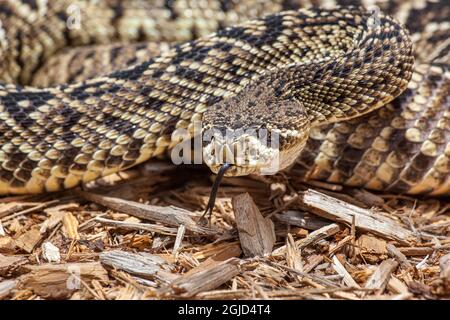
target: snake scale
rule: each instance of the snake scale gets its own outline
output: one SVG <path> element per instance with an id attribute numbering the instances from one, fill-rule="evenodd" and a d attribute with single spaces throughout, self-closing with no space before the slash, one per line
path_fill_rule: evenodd
<path id="1" fill-rule="evenodd" d="M 293 172 L 312 178 L 345 185 L 410 194 L 450 195 L 449 27 L 450 9 L 444 1 L 376 1 L 380 11 L 361 9 L 373 5 L 373 1 L 229 0 L 170 0 L 166 1 L 120 0 L 83 1 L 3 0 L 0 6 L 0 194 L 40 193 L 66 189 L 130 167 L 163 154 L 178 142 L 174 137 L 179 129 L 188 129 L 191 133 L 194 121 L 203 119 L 206 127 L 226 128 L 249 127 L 266 128 L 281 135 L 282 167 L 289 167 L 295 161 Z M 259 173 L 253 168 L 235 168 L 230 174 Z M 208 163 L 215 172 L 218 166 Z"/>

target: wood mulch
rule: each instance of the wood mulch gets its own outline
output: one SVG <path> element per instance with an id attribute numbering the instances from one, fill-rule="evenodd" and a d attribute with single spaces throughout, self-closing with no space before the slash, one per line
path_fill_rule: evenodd
<path id="1" fill-rule="evenodd" d="M 305 182 L 287 175 L 279 174 L 275 176 L 224 178 L 210 223 L 202 217 L 214 176 L 201 166 L 178 167 L 162 162 L 154 162 L 89 184 L 77 190 L 45 195 L 0 198 L 0 299 L 239 299 L 441 299 L 450 297 L 450 204 L 448 199 L 417 198 L 387 194 L 379 194 L 316 181 Z"/>

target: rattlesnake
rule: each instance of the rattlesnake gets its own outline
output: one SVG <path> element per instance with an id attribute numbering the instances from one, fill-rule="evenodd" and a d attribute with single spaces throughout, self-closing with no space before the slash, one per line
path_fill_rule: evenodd
<path id="1" fill-rule="evenodd" d="M 296 162 L 295 172 L 309 178 L 380 190 L 448 196 L 450 189 L 450 137 L 448 27 L 449 8 L 442 2 L 381 2 L 378 9 L 367 10 L 354 5 L 368 5 L 357 1 L 309 3 L 310 7 L 300 1 L 144 1 L 140 0 L 70 1 L 8 0 L 0 3 L 0 165 L 0 194 L 35 193 L 65 189 L 127 168 L 162 154 L 176 145 L 182 128 L 193 134 L 194 121 L 203 120 L 203 129 L 212 127 L 218 130 L 245 128 L 268 129 L 270 136 L 277 132 L 281 137 L 281 170 Z M 231 166 L 230 175 L 260 173 L 258 166 Z M 215 146 L 206 143 L 204 147 L 206 161 L 215 172 L 221 167 L 208 158 Z M 98 70 L 98 57 L 107 54 L 110 70 Z M 65 47 L 103 44 L 101 49 L 83 48 L 65 52 Z M 416 46 L 416 65 L 414 71 L 410 37 L 407 28 Z M 158 47 L 158 43 L 184 42 L 192 38 L 199 39 L 183 43 Z M 71 67 L 85 52 L 86 59 L 78 61 L 75 71 Z M 405 23 L 405 28 L 383 11 Z M 131 41 L 153 41 L 130 45 Z M 68 67 L 61 65 L 58 61 L 70 62 Z M 68 83 L 56 85 L 58 79 Z M 163 51 L 150 59 L 156 51 Z"/>

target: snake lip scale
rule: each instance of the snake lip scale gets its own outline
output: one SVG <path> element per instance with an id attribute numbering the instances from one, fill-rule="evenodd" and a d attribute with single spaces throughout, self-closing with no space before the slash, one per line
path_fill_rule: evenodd
<path id="1" fill-rule="evenodd" d="M 450 138 L 448 26 L 444 23 L 448 9 L 439 2 L 422 1 L 432 9 L 432 22 L 413 21 L 418 9 L 411 4 L 380 4 L 389 14 L 371 11 L 359 6 L 342 6 L 301 8 L 301 0 L 263 2 L 246 0 L 239 4 L 230 1 L 226 7 L 213 0 L 204 1 L 208 11 L 181 0 L 162 6 L 141 0 L 118 1 L 112 0 L 77 2 L 81 19 L 78 27 L 68 27 L 67 21 L 71 20 L 67 8 L 71 1 L 21 1 L 5 0 L 0 6 L 0 194 L 28 194 L 64 190 L 131 167 L 153 158 L 164 156 L 178 144 L 182 131 L 194 135 L 194 123 L 201 121 L 203 132 L 215 132 L 212 139 L 203 143 L 203 160 L 216 174 L 226 161 L 230 166 L 224 173 L 229 176 L 263 174 L 276 160 L 277 170 L 291 170 L 306 177 L 350 186 L 412 194 L 450 195 Z M 265 131 L 269 138 L 278 137 L 276 147 L 266 145 L 243 131 Z M 419 55 L 412 47 L 425 43 Z M 233 132 L 234 138 L 222 138 L 224 132 Z M 235 151 L 245 148 L 244 152 L 237 159 Z M 64 78 L 64 83 L 51 82 L 57 78 Z M 106 60 L 109 64 L 102 70 L 99 66 Z M 247 14 L 241 5 L 253 8 Z M 59 61 L 69 62 L 65 68 Z"/>

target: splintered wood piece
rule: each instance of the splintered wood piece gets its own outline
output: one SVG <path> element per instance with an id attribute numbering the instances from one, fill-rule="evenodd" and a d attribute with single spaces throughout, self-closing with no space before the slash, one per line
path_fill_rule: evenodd
<path id="1" fill-rule="evenodd" d="M 161 295 L 169 294 L 171 292 L 184 298 L 194 297 L 198 293 L 215 289 L 217 288 L 239 274 L 239 265 L 240 260 L 236 258 L 233 258 L 222 262 L 212 264 L 206 268 L 202 267 L 197 273 L 196 267 L 192 270 L 196 270 L 186 275 L 182 276 L 173 282 L 167 287 L 162 288 L 160 291 Z"/>
<path id="2" fill-rule="evenodd" d="M 51 230 L 57 226 L 62 220 L 65 214 L 65 211 L 57 211 L 59 212 L 54 212 L 50 214 L 49 218 L 46 219 L 41 225 L 40 229 L 40 233 L 43 234 Z"/>
<path id="3" fill-rule="evenodd" d="M 194 268 L 191 269 L 182 276 L 190 275 L 201 271 L 206 270 L 211 267 L 229 259 L 239 257 L 242 253 L 241 247 L 240 247 L 239 243 L 235 243 L 232 245 L 226 246 L 224 249 L 209 257 L 204 261 Z"/>
<path id="4" fill-rule="evenodd" d="M 387 259 L 381 263 L 375 271 L 367 281 L 365 287 L 369 289 L 377 289 L 377 293 L 379 294 L 383 293 L 390 278 L 392 272 L 397 268 L 398 264 L 395 260 L 391 259 Z"/>
<path id="5" fill-rule="evenodd" d="M 343 277 L 343 281 L 348 287 L 359 288 L 361 287 L 359 285 L 348 272 L 342 263 L 341 263 L 336 255 L 334 255 L 333 258 L 333 265 L 332 263 L 333 268 L 337 273 Z"/>
<path id="6" fill-rule="evenodd" d="M 13 202 L 9 203 L 1 203 L 0 206 L 0 218 L 2 218 L 11 214 L 18 213 L 16 212 L 22 211 L 27 208 L 33 207 L 37 205 L 36 203 L 22 203 Z"/>
<path id="7" fill-rule="evenodd" d="M 184 225 L 180 225 L 180 226 L 178 229 L 175 241 L 172 252 L 173 256 L 176 257 L 178 253 L 182 246 L 182 242 L 184 238 L 185 232 L 185 227 Z"/>
<path id="8" fill-rule="evenodd" d="M 167 282 L 175 280 L 178 276 L 171 273 L 168 267 L 168 264 L 165 260 L 158 256 L 146 253 L 132 253 L 119 250 L 115 250 L 113 251 L 104 252 L 100 254 L 100 261 L 106 265 L 140 277 L 153 279 L 154 278 Z"/>
<path id="9" fill-rule="evenodd" d="M 79 195 L 88 200 L 102 205 L 111 209 L 131 215 L 143 219 L 156 221 L 166 225 L 178 227 L 181 225 L 185 225 L 186 229 L 193 232 L 203 235 L 217 235 L 218 231 L 211 228 L 202 226 L 197 223 L 194 219 L 200 216 L 184 209 L 171 206 L 164 207 L 144 204 L 132 201 L 125 200 L 118 198 L 110 197 L 84 192 L 78 192 Z"/>
<path id="10" fill-rule="evenodd" d="M 403 227 L 396 221 L 370 210 L 358 207 L 314 190 L 308 189 L 304 194 L 301 201 L 314 213 L 325 218 L 350 225 L 352 224 L 353 216 L 355 219 L 355 224 L 356 228 L 367 231 L 385 238 L 397 240 L 398 242 L 405 243 L 416 238 L 414 233 Z"/>
<path id="11" fill-rule="evenodd" d="M 5 298 L 9 296 L 14 289 L 16 288 L 17 282 L 14 280 L 6 280 L 1 282 L 0 283 L 0 300 Z"/>
<path id="12" fill-rule="evenodd" d="M 276 240 L 273 221 L 269 218 L 264 218 L 261 214 L 258 208 L 251 197 L 247 192 L 233 197 L 232 200 L 236 223 L 242 248 L 245 256 L 248 257 L 263 256 L 272 252 L 273 246 Z"/>
<path id="13" fill-rule="evenodd" d="M 357 239 L 357 246 L 356 253 L 360 255 L 364 258 L 366 262 L 375 263 L 381 260 L 388 258 L 388 252 L 386 247 L 387 245 L 385 240 L 370 235 L 364 234 Z"/>
<path id="14" fill-rule="evenodd" d="M 326 238 L 335 234 L 340 231 L 340 227 L 336 224 L 330 224 L 309 234 L 306 238 L 296 241 L 295 243 L 298 249 L 302 249 L 318 241 Z M 276 256 L 277 255 L 283 255 L 286 250 L 286 245 L 284 245 L 273 251 L 272 255 Z"/>
<path id="15" fill-rule="evenodd" d="M 398 249 L 403 255 L 408 256 L 425 256 L 433 253 L 436 249 L 431 247 L 399 247 Z"/>
<path id="16" fill-rule="evenodd" d="M 297 226 L 309 230 L 316 230 L 321 228 L 327 225 L 329 225 L 329 221 L 301 211 L 289 210 L 282 214 L 278 214 L 274 216 L 279 222 L 285 223 L 289 225 Z"/>
<path id="17" fill-rule="evenodd" d="M 353 189 L 351 192 L 356 199 L 362 202 L 371 207 L 374 206 L 383 207 L 384 203 L 384 199 L 378 196 L 363 189 Z"/>
<path id="18" fill-rule="evenodd" d="M 65 212 L 65 213 L 62 219 L 63 227 L 63 231 L 66 237 L 70 239 L 80 240 L 80 237 L 78 233 L 78 228 L 79 222 L 71 212 Z"/>
<path id="19" fill-rule="evenodd" d="M 310 272 L 324 260 L 324 255 L 319 255 L 313 254 L 315 255 L 311 255 L 307 260 L 307 264 L 304 266 L 303 271 L 303 272 L 308 273 Z"/>
<path id="20" fill-rule="evenodd" d="M 36 265 L 27 265 L 26 267 L 31 272 L 19 278 L 19 283 L 18 287 L 22 289 L 30 289 L 38 295 L 44 298 L 49 298 L 58 299 L 67 298 L 77 290 L 81 289 L 85 284 L 89 284 L 92 280 L 104 281 L 108 281 L 108 276 L 106 271 L 99 262 L 90 262 L 86 263 L 72 263 L 57 265 L 50 264 Z"/>
<path id="21" fill-rule="evenodd" d="M 5 256 L 0 254 L 0 277 L 10 277 L 14 275 L 18 270 L 22 266 L 28 263 L 28 259 L 24 257 L 20 256 Z"/>
<path id="22" fill-rule="evenodd" d="M 395 259 L 400 263 L 400 265 L 406 268 L 408 268 L 412 267 L 412 265 L 408 260 L 406 256 L 395 246 L 392 244 L 387 244 L 387 246 L 386 246 L 389 256 L 390 256 Z"/>
<path id="23" fill-rule="evenodd" d="M 348 244 L 353 241 L 354 237 L 353 235 L 349 235 L 347 236 L 341 240 L 336 244 L 329 248 L 329 250 L 328 255 L 331 256 L 338 252 Z"/>
<path id="24" fill-rule="evenodd" d="M 103 218 L 99 217 L 95 217 L 94 221 L 104 225 L 119 228 L 131 230 L 142 230 L 167 235 L 177 235 L 177 229 L 155 224 L 140 223 L 136 222 L 122 221 L 117 221 Z"/>
<path id="25" fill-rule="evenodd" d="M 1 236 L 0 239 L 0 253 L 14 253 L 16 245 L 14 240 L 9 236 Z"/>
<path id="26" fill-rule="evenodd" d="M 15 241 L 15 245 L 19 248 L 27 252 L 27 253 L 31 253 L 36 246 L 42 239 L 42 235 L 37 227 L 33 227 L 33 228 L 27 231 L 23 234 L 17 239 Z"/>
<path id="27" fill-rule="evenodd" d="M 10 212 L 9 211 L 9 215 L 2 218 L 2 220 L 3 222 L 11 220 L 19 216 L 26 215 L 24 214 L 29 214 L 36 211 L 47 207 L 58 202 L 58 200 L 54 200 L 48 202 L 35 204 L 33 207 L 30 207 L 21 211 L 15 212 L 14 213 Z"/>
<path id="28" fill-rule="evenodd" d="M 392 291 L 397 294 L 410 294 L 410 293 L 406 284 L 395 276 L 391 275 L 390 280 L 389 280 L 387 285 L 388 289 Z"/>
<path id="29" fill-rule="evenodd" d="M 239 254 L 238 255 L 242 253 L 241 249 L 240 244 L 237 240 L 232 242 L 210 243 L 206 245 L 201 247 L 198 249 L 199 251 L 192 254 L 193 257 L 198 260 L 203 260 L 208 258 L 211 257 L 222 254 L 224 252 L 230 251 L 233 252 L 239 252 Z M 227 259 L 222 259 L 225 260 Z"/>
<path id="30" fill-rule="evenodd" d="M 443 281 L 444 285 L 444 289 L 446 293 L 450 293 L 450 253 L 440 258 L 439 262 L 440 270 L 440 276 Z"/>
<path id="31" fill-rule="evenodd" d="M 288 236 L 286 242 L 286 257 L 287 265 L 291 268 L 292 268 L 301 272 L 304 272 L 303 267 L 303 265 L 301 257 L 301 250 L 297 248 L 297 247 L 291 234 L 288 234 Z"/>

